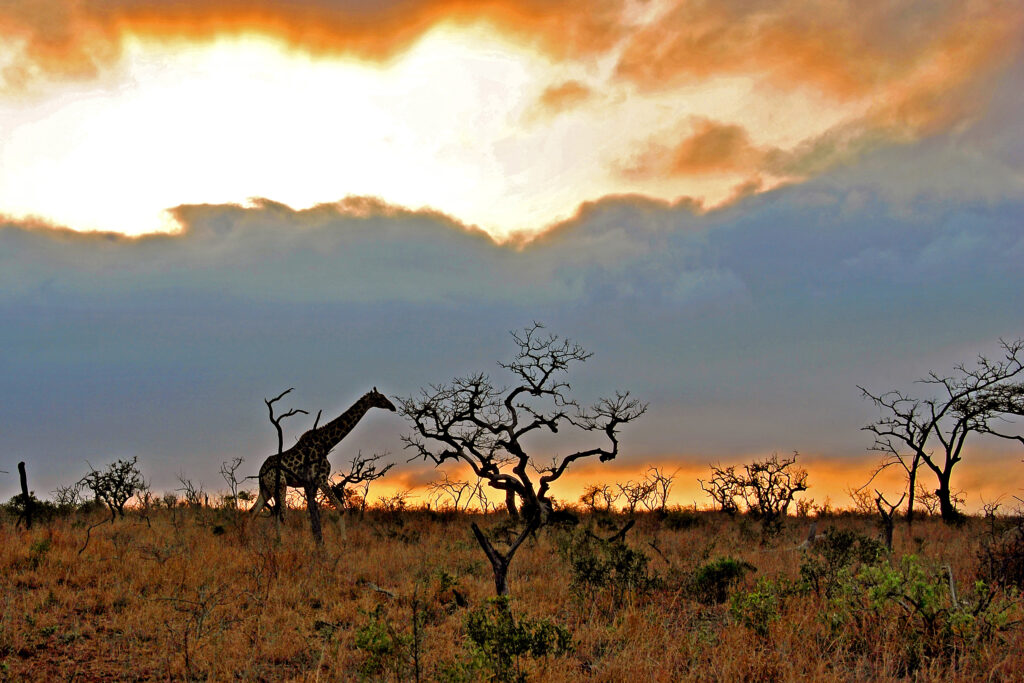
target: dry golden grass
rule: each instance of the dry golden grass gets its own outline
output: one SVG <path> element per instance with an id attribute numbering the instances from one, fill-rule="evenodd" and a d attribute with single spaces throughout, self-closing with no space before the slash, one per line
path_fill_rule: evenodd
<path id="1" fill-rule="evenodd" d="M 0 525 L 0 678 L 15 680 L 354 680 L 414 680 L 411 648 L 404 646 L 374 666 L 366 649 L 356 648 L 356 636 L 375 618 L 399 637 L 411 638 L 414 606 L 423 618 L 418 650 L 422 681 L 448 677 L 456 664 L 470 661 L 465 625 L 467 612 L 485 605 L 493 590 L 490 568 L 468 529 L 468 518 L 414 511 L 395 515 L 368 513 L 366 519 L 349 518 L 344 539 L 329 515 L 325 521 L 325 547 L 314 547 L 303 514 L 293 511 L 277 543 L 272 521 L 264 518 L 247 525 L 224 511 L 175 509 L 154 512 L 148 522 L 137 515 L 93 529 L 88 547 L 80 554 L 87 527 L 102 517 L 73 516 L 18 530 L 9 518 Z M 758 567 L 736 590 L 753 590 L 759 577 L 798 579 L 802 554 L 795 548 L 806 535 L 808 521 L 791 519 L 779 537 L 762 546 L 756 525 L 706 513 L 695 527 L 672 531 L 656 516 L 644 516 L 626 538 L 632 548 L 644 551 L 661 584 L 616 606 L 603 594 L 588 600 L 573 592 L 571 570 L 560 550 L 567 532 L 546 530 L 520 548 L 511 570 L 512 609 L 518 617 L 548 619 L 571 630 L 575 646 L 569 655 L 523 660 L 524 672 L 538 681 L 819 680 L 912 679 L 919 680 L 1024 680 L 1024 634 L 1018 624 L 971 644 L 969 650 L 935 653 L 915 661 L 909 672 L 904 651 L 912 621 L 897 609 L 887 618 L 857 622 L 846 631 L 828 627 L 826 599 L 808 591 L 784 599 L 766 637 L 737 622 L 728 605 L 703 605 L 684 590 L 686 573 L 711 558 L 730 554 Z M 895 557 L 916 552 L 928 566 L 949 565 L 960 586 L 971 586 L 978 571 L 976 555 L 984 521 L 975 519 L 956 529 L 932 519 L 897 528 Z M 819 520 L 819 533 L 834 525 L 875 535 L 871 520 L 841 517 Z M 470 607 L 457 606 L 441 572 L 453 577 Z M 1012 595 L 1010 621 L 1022 618 L 1020 597 Z"/>

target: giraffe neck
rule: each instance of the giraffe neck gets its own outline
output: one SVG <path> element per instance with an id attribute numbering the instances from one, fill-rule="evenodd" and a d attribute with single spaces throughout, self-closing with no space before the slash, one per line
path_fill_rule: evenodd
<path id="1" fill-rule="evenodd" d="M 313 433 L 318 449 L 324 454 L 335 446 L 348 434 L 371 407 L 369 396 L 365 395 L 346 411 L 336 418 L 318 429 Z"/>

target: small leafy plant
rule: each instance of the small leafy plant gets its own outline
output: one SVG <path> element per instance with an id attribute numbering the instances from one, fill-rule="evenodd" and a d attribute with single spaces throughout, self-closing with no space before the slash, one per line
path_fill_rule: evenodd
<path id="1" fill-rule="evenodd" d="M 466 618 L 465 627 L 469 639 L 474 660 L 490 671 L 495 679 L 504 682 L 518 682 L 528 680 L 522 664 L 525 657 L 532 658 L 564 655 L 572 650 L 572 635 L 567 629 L 546 619 L 516 618 L 513 614 L 508 596 L 501 596 L 487 600 L 487 604 L 471 612 Z"/>

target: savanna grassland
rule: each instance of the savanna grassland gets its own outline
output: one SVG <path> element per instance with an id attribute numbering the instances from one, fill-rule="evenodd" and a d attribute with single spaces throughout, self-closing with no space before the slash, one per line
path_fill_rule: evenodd
<path id="1" fill-rule="evenodd" d="M 77 512 L 18 529 L 10 516 L 0 526 L 0 678 L 7 680 L 533 680 L 540 681 L 811 680 L 1024 680 L 1024 605 L 1016 588 L 995 583 L 1020 571 L 1020 524 L 1015 518 L 972 518 L 955 527 L 931 517 L 897 525 L 893 553 L 879 544 L 873 518 L 842 513 L 818 518 L 816 544 L 801 549 L 812 519 L 790 517 L 777 534 L 767 535 L 749 517 L 690 511 L 638 514 L 623 543 L 607 541 L 628 519 L 620 514 L 585 514 L 576 528 L 545 527 L 518 549 L 510 573 L 511 600 L 496 602 L 490 566 L 468 528 L 472 519 L 500 539 L 505 517 L 408 510 L 347 515 L 344 533 L 335 516 L 325 517 L 325 546 L 315 546 L 301 510 L 287 517 L 278 542 L 273 519 L 246 520 L 230 510 L 174 508 L 129 515 L 86 532 L 105 512 Z"/>

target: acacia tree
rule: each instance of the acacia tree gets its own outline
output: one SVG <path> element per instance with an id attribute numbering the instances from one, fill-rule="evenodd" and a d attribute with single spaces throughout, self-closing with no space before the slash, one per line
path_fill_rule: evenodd
<path id="1" fill-rule="evenodd" d="M 766 532 L 778 529 L 797 493 L 805 491 L 809 488 L 807 471 L 796 465 L 797 453 L 790 458 L 780 458 L 774 453 L 768 458 L 743 465 L 743 472 L 739 474 L 735 466 L 724 468 L 711 466 L 712 475 L 708 481 L 698 480 L 701 486 L 726 513 L 735 514 L 739 509 L 737 498 L 742 501 L 747 512 L 761 521 Z"/>
<path id="2" fill-rule="evenodd" d="M 736 474 L 736 466 L 722 467 L 711 465 L 711 475 L 708 480 L 698 479 L 699 485 L 712 499 L 721 511 L 733 516 L 739 511 L 736 499 L 740 494 L 741 482 L 741 476 Z"/>
<path id="3" fill-rule="evenodd" d="M 621 495 L 614 487 L 608 484 L 592 484 L 585 486 L 583 494 L 580 497 L 580 502 L 584 505 L 592 512 L 608 512 Z"/>
<path id="4" fill-rule="evenodd" d="M 454 379 L 449 384 L 433 385 L 416 396 L 400 400 L 400 412 L 412 422 L 414 432 L 402 438 L 415 455 L 438 465 L 454 460 L 468 465 L 488 486 L 504 493 L 508 514 L 525 522 L 525 529 L 505 554 L 499 553 L 474 523 L 473 531 L 492 564 L 498 595 L 507 594 L 506 572 L 512 556 L 527 535 L 546 523 L 554 508 L 548 490 L 576 460 L 596 457 L 603 462 L 614 459 L 619 453 L 618 431 L 620 426 L 639 418 L 647 407 L 625 392 L 616 392 L 614 398 L 600 398 L 591 408 L 583 408 L 570 396 L 571 388 L 564 376 L 573 364 L 585 361 L 593 355 L 578 344 L 544 332 L 544 327 L 536 322 L 519 333 L 510 333 L 518 350 L 510 361 L 498 363 L 511 377 L 511 384 L 501 388 L 485 372 Z M 603 433 L 606 442 L 559 457 L 541 466 L 531 456 L 530 437 L 572 430 L 580 434 Z"/>
<path id="5" fill-rule="evenodd" d="M 638 481 L 630 480 L 624 483 L 620 483 L 616 484 L 625 502 L 623 506 L 623 511 L 630 515 L 634 514 L 638 506 L 645 502 L 654 494 L 655 488 L 654 483 L 646 479 L 642 479 Z"/>
<path id="6" fill-rule="evenodd" d="M 91 490 L 96 500 L 106 504 L 111 513 L 111 520 L 116 516 L 124 517 L 124 509 L 126 504 L 145 484 L 143 477 L 137 466 L 137 457 L 133 457 L 129 460 L 120 459 L 110 464 L 103 470 L 97 470 L 88 463 L 91 471 L 77 483 L 82 486 Z"/>
<path id="7" fill-rule="evenodd" d="M 669 494 L 679 470 L 670 473 L 663 471 L 657 467 L 651 466 L 648 470 L 646 480 L 650 483 L 651 489 L 651 493 L 644 501 L 645 506 L 651 511 L 656 511 L 665 512 L 667 508 Z"/>
<path id="8" fill-rule="evenodd" d="M 871 449 L 883 453 L 886 457 L 875 473 L 891 466 L 900 466 L 908 473 L 908 520 L 912 521 L 918 470 L 922 464 L 934 473 L 939 487 L 935 490 L 942 519 L 948 523 L 957 521 L 960 517 L 951 486 L 954 467 L 962 460 L 964 447 L 970 434 L 987 434 L 1024 443 L 1024 437 L 1007 431 L 1011 428 L 1010 417 L 1024 415 L 1024 383 L 1016 379 L 1024 370 L 1021 358 L 1024 340 L 1000 341 L 1004 357 L 993 360 L 979 354 L 975 367 L 957 365 L 952 375 L 941 376 L 933 372 L 917 382 L 932 391 L 932 397 L 918 399 L 897 390 L 875 395 L 860 386 L 861 393 L 880 409 L 884 416 L 863 428 L 874 435 L 875 439 Z"/>

